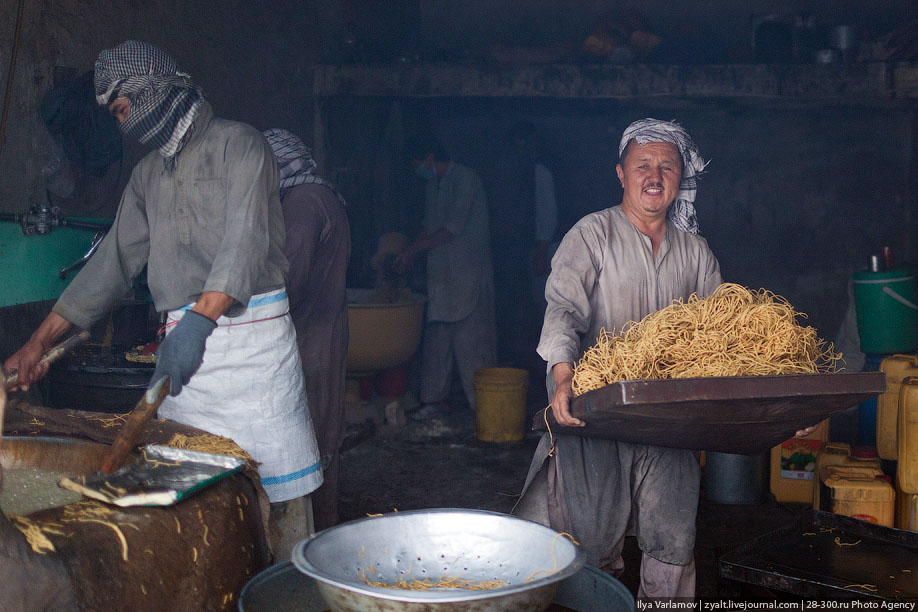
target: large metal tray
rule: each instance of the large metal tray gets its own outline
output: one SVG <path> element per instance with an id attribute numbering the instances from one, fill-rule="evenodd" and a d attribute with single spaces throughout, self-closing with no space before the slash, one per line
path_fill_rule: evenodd
<path id="1" fill-rule="evenodd" d="M 828 599 L 847 598 L 867 598 L 915 601 L 918 597 L 918 533 L 890 528 L 835 514 L 816 510 L 808 510 L 791 526 L 764 535 L 722 556 L 717 563 L 720 577 L 803 597 Z"/>
<path id="2" fill-rule="evenodd" d="M 534 430 L 546 431 L 546 417 L 552 433 L 605 438 L 642 444 L 740 454 L 760 454 L 790 438 L 800 429 L 816 424 L 832 415 L 886 391 L 886 378 L 884 372 L 858 372 L 852 373 L 642 380 L 620 381 L 575 397 L 570 405 L 572 414 L 586 423 L 585 427 L 559 427 L 549 411 L 538 411 L 533 420 Z"/>

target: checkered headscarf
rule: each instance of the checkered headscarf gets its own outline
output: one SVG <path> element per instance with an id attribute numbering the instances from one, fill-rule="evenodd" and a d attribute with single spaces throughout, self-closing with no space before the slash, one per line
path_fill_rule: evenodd
<path id="1" fill-rule="evenodd" d="M 96 59 L 94 82 L 97 103 L 106 106 L 117 98 L 124 97 L 130 101 L 130 115 L 120 126 L 122 132 L 159 150 L 164 157 L 170 158 L 178 152 L 204 98 L 202 90 L 194 84 L 189 75 L 179 71 L 173 59 L 159 48 L 144 42 L 129 40 L 111 49 L 103 50 Z"/>
<path id="2" fill-rule="evenodd" d="M 306 183 L 322 184 L 331 189 L 344 205 L 345 201 L 332 182 L 314 173 L 317 165 L 312 157 L 310 149 L 306 146 L 299 137 L 287 130 L 279 128 L 271 128 L 262 132 L 270 144 L 276 158 L 280 175 L 280 195 L 282 199 L 286 191 L 295 186 Z"/>
<path id="3" fill-rule="evenodd" d="M 684 129 L 677 123 L 648 118 L 633 122 L 626 129 L 622 137 L 619 148 L 620 157 L 630 141 L 635 139 L 640 146 L 652 142 L 665 142 L 675 144 L 682 158 L 682 177 L 678 194 L 669 209 L 668 216 L 677 228 L 693 234 L 698 234 L 699 230 L 694 203 L 697 187 L 697 178 L 703 171 L 708 163 L 703 160 L 695 143 Z"/>

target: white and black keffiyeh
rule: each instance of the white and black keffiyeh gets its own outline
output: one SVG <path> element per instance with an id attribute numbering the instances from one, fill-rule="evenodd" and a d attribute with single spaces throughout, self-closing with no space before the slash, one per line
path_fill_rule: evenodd
<path id="1" fill-rule="evenodd" d="M 681 155 L 683 164 L 682 177 L 678 194 L 669 209 L 668 216 L 677 228 L 693 234 L 698 234 L 699 230 L 694 203 L 697 187 L 697 178 L 704 170 L 707 164 L 701 157 L 696 145 L 686 131 L 676 122 L 646 118 L 632 123 L 625 130 L 619 146 L 620 157 L 630 141 L 635 139 L 640 146 L 652 142 L 665 142 L 675 144 Z"/>
<path id="2" fill-rule="evenodd" d="M 312 183 L 324 185 L 331 189 L 343 205 L 345 201 L 332 182 L 314 173 L 317 165 L 312 157 L 310 149 L 305 145 L 299 137 L 287 130 L 279 128 L 270 128 L 263 132 L 273 151 L 277 161 L 280 178 L 280 195 L 282 199 L 286 191 L 295 186 L 306 183 Z"/>
<path id="3" fill-rule="evenodd" d="M 171 158 L 180 150 L 185 135 L 191 125 L 204 98 L 202 90 L 193 82 L 188 74 L 178 71 L 175 61 L 166 52 L 148 43 L 130 40 L 110 49 L 103 50 L 96 59 L 94 80 L 96 99 L 100 105 L 108 105 L 117 98 L 124 97 L 130 101 L 130 114 L 120 126 L 122 132 L 159 150 L 164 157 Z"/>

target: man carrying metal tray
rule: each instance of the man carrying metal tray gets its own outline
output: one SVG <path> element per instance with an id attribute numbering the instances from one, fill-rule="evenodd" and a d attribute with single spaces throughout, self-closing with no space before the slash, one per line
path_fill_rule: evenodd
<path id="1" fill-rule="evenodd" d="M 644 118 L 629 125 L 620 141 L 617 173 L 624 191 L 622 204 L 585 216 L 566 234 L 554 258 L 546 289 L 547 308 L 537 351 L 548 364 L 548 393 L 554 418 L 562 426 L 584 425 L 570 413 L 574 364 L 603 329 L 617 329 L 671 304 L 674 299 L 710 295 L 722 282 L 718 261 L 699 232 L 694 207 L 696 177 L 706 166 L 690 136 L 676 123 Z M 573 534 L 583 545 L 588 562 L 620 576 L 625 566 L 621 555 L 625 535 L 636 535 L 643 554 L 638 597 L 693 597 L 695 592 L 694 539 L 701 470 L 694 451 L 643 445 L 598 438 L 563 435 L 551 439 L 546 435 L 537 448 L 516 514 Z"/>

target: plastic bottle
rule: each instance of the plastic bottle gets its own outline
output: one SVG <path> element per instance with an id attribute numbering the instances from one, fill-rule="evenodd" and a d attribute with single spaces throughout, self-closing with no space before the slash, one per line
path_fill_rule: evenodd
<path id="1" fill-rule="evenodd" d="M 897 442 L 898 456 L 896 478 L 897 484 L 904 493 L 918 494 L 918 377 L 908 377 L 903 380 L 900 395 L 898 414 L 898 423 Z"/>
<path id="2" fill-rule="evenodd" d="M 813 507 L 816 509 L 824 509 L 821 505 L 821 483 L 825 478 L 825 469 L 829 466 L 837 465 L 845 463 L 849 460 L 851 448 L 849 444 L 838 442 L 826 442 L 817 454 L 816 473 L 815 477 L 816 481 L 813 488 Z"/>
<path id="3" fill-rule="evenodd" d="M 878 454 L 882 459 L 897 460 L 897 444 L 898 410 L 902 380 L 910 376 L 918 376 L 918 355 L 908 354 L 895 354 L 882 359 L 879 369 L 886 374 L 887 386 L 887 391 L 877 397 L 876 434 L 876 443 Z"/>
<path id="4" fill-rule="evenodd" d="M 828 440 L 829 420 L 821 422 L 814 433 L 804 438 L 792 438 L 771 449 L 770 490 L 778 502 L 791 502 L 811 504 L 813 502 L 817 456 L 824 443 Z"/>
<path id="5" fill-rule="evenodd" d="M 895 519 L 895 491 L 890 483 L 881 477 L 858 476 L 854 475 L 848 476 L 833 474 L 826 479 L 825 484 L 830 489 L 831 505 L 831 511 L 842 515 L 889 527 L 894 527 Z"/>
<path id="6" fill-rule="evenodd" d="M 904 493 L 897 485 L 896 490 L 896 527 L 900 529 L 918 532 L 918 494 Z"/>
<path id="7" fill-rule="evenodd" d="M 882 462 L 875 447 L 871 446 L 856 446 L 851 449 L 848 459 L 845 464 L 856 466 L 868 466 L 874 468 L 882 473 Z"/>

